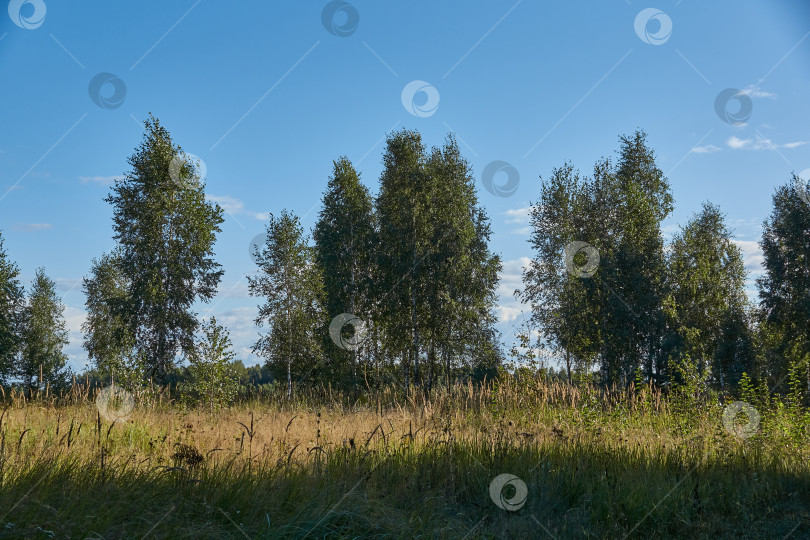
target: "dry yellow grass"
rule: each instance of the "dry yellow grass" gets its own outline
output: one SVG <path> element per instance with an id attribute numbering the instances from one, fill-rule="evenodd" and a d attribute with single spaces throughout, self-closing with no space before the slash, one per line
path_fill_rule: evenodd
<path id="1" fill-rule="evenodd" d="M 111 424 L 98 413 L 89 390 L 78 386 L 68 395 L 31 401 L 12 395 L 0 421 L 0 508 L 15 508 L 0 518 L 9 531 L 32 533 L 34 526 L 69 538 L 100 530 L 103 537 L 157 536 L 228 537 L 241 529 L 247 537 L 410 537 L 424 535 L 443 537 L 495 537 L 537 533 L 537 522 L 559 537 L 671 536 L 685 528 L 696 535 L 715 536 L 721 523 L 756 516 L 760 525 L 735 530 L 734 537 L 759 537 L 766 526 L 785 533 L 810 516 L 810 457 L 805 416 L 783 410 L 763 410 L 758 434 L 743 440 L 722 427 L 720 403 L 674 403 L 655 391 L 609 391 L 550 382 L 511 383 L 484 387 L 461 385 L 428 397 L 412 392 L 405 398 L 393 387 L 354 401 L 330 391 L 302 393 L 293 403 L 272 395 L 213 412 L 179 407 L 162 397 L 143 392 L 127 422 Z M 489 482 L 504 471 L 517 476 L 529 486 L 526 506 L 513 513 L 498 508 L 488 496 Z M 124 519 L 124 509 L 136 509 L 145 519 Z M 100 504 L 112 507 L 103 516 L 93 509 Z"/>
<path id="2" fill-rule="evenodd" d="M 516 444 L 529 441 L 534 445 L 576 443 L 595 437 L 606 443 L 642 441 L 662 446 L 678 444 L 679 439 L 659 430 L 655 422 L 639 423 L 618 431 L 588 430 L 582 416 L 575 414 L 583 403 L 582 391 L 569 385 L 537 383 L 529 393 L 513 387 L 489 388 L 459 385 L 450 393 L 442 393 L 429 399 L 414 391 L 401 402 L 391 388 L 380 394 L 380 401 L 347 407 L 336 400 L 318 407 L 277 400 L 214 410 L 178 408 L 141 396 L 139 404 L 126 421 L 113 424 L 99 415 L 94 398 L 98 390 L 88 390 L 78 385 L 71 395 L 27 402 L 21 395 L 13 398 L 0 424 L 7 445 L 13 442 L 22 454 L 34 455 L 54 451 L 95 454 L 100 446 L 106 446 L 107 455 L 127 456 L 139 462 L 145 459 L 151 464 L 169 462 L 179 444 L 194 447 L 208 458 L 250 454 L 254 461 L 307 460 L 315 448 L 326 451 L 341 447 L 368 447 L 376 441 L 395 447 L 402 444 L 431 444 L 448 439 L 480 443 L 491 441 L 496 434 Z M 635 400 L 615 391 L 602 394 L 599 399 L 607 407 L 626 402 L 632 411 L 639 407 Z M 667 413 L 656 392 L 650 414 Z M 492 410 L 493 403 L 507 405 L 508 409 L 503 417 Z M 555 419 L 549 413 L 556 409 L 566 412 Z"/>

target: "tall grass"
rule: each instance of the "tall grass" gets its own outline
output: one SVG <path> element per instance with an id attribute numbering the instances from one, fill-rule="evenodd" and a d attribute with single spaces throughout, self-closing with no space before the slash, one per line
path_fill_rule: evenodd
<path id="1" fill-rule="evenodd" d="M 757 433 L 742 439 L 722 425 L 723 402 L 667 396 L 652 388 L 602 389 L 592 386 L 514 380 L 485 386 L 459 384 L 428 396 L 387 386 L 360 399 L 324 388 L 299 392 L 293 402 L 273 394 L 264 394 L 236 406 L 216 411 L 180 407 L 158 391 L 142 392 L 128 422 L 111 424 L 100 416 L 93 401 L 96 390 L 78 385 L 69 393 L 29 400 L 18 394 L 8 396 L 0 423 L 0 536 L 15 538 L 414 538 L 593 537 L 798 538 L 810 536 L 810 451 L 807 412 L 779 405 L 763 411 Z M 529 488 L 524 507 L 512 512 L 498 508 L 489 495 L 489 483 L 502 472 L 516 475 Z"/>

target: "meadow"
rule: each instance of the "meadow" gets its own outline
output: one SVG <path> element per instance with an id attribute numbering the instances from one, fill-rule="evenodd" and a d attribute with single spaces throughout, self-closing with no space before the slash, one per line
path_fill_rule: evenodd
<path id="1" fill-rule="evenodd" d="M 481 386 L 459 384 L 429 396 L 388 387 L 357 400 L 327 389 L 298 393 L 291 402 L 282 395 L 262 395 L 235 406 L 217 410 L 184 407 L 153 391 L 136 395 L 135 408 L 125 422 L 109 422 L 100 414 L 94 398 L 98 390 L 76 385 L 69 394 L 27 400 L 19 394 L 7 396 L 0 424 L 0 538 L 767 538 L 810 537 L 810 424 L 806 411 L 771 399 L 756 405 L 760 423 L 741 430 L 745 415 L 724 424 L 722 400 L 703 396 L 665 395 L 655 388 L 608 389 L 548 381 L 511 379 Z M 500 506 L 490 494 L 492 481 L 503 473 L 519 478 L 503 487 Z"/>

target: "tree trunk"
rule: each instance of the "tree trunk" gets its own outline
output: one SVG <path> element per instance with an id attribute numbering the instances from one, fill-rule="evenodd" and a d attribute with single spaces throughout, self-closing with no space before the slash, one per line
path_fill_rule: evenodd
<path id="1" fill-rule="evenodd" d="M 435 341 L 434 339 L 431 339 L 430 344 L 430 354 L 429 352 L 430 368 L 429 377 L 427 390 L 428 396 L 433 386 L 435 371 L 435 362 L 436 358 Z"/>
<path id="2" fill-rule="evenodd" d="M 566 349 L 566 363 L 567 375 L 568 383 L 571 384 L 571 370 L 570 353 L 568 349 Z"/>
<path id="3" fill-rule="evenodd" d="M 411 292 L 412 314 L 412 325 L 413 347 L 412 355 L 414 364 L 414 384 L 418 386 L 420 382 L 419 361 L 419 337 L 418 326 L 416 320 L 416 305 L 415 290 L 412 285 Z"/>
<path id="4" fill-rule="evenodd" d="M 291 400 L 292 393 L 291 374 L 291 361 L 292 360 L 288 359 L 287 366 L 287 396 L 288 400 Z"/>
<path id="5" fill-rule="evenodd" d="M 350 278 L 351 278 L 350 293 L 350 311 L 352 315 L 356 317 L 355 308 L 355 279 L 354 258 L 353 256 Z M 355 348 L 352 352 L 352 385 L 356 393 L 357 381 L 357 352 Z M 350 227 L 351 243 L 352 247 L 354 244 L 353 227 Z M 356 335 L 352 337 L 356 337 Z"/>
<path id="6" fill-rule="evenodd" d="M 446 374 L 447 387 L 448 391 L 450 387 L 450 373 L 451 369 L 450 362 L 450 356 L 449 351 L 445 348 L 446 349 L 442 352 L 445 358 Z"/>
<path id="7" fill-rule="evenodd" d="M 410 367 L 406 361 L 406 357 L 407 353 L 402 351 L 401 356 L 401 361 L 403 369 L 404 375 L 405 399 L 407 399 L 408 390 L 409 384 L 409 367 Z"/>

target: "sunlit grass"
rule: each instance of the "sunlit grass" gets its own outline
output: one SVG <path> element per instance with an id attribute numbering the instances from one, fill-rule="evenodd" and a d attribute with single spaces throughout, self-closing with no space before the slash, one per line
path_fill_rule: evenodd
<path id="1" fill-rule="evenodd" d="M 481 389 L 461 385 L 425 400 L 419 393 L 404 399 L 392 387 L 360 404 L 338 396 L 301 395 L 294 404 L 272 397 L 218 411 L 192 410 L 141 400 L 127 423 L 111 424 L 100 418 L 89 396 L 70 403 L 15 401 L 5 411 L 0 428 L 0 534 L 8 537 L 157 538 L 339 538 L 346 537 L 413 538 L 592 537 L 596 538 L 657 537 L 798 538 L 810 535 L 810 449 L 804 412 L 786 409 L 762 410 L 759 431 L 747 440 L 734 436 L 721 424 L 722 404 L 672 402 L 653 392 L 606 392 L 557 384 L 534 383 Z M 528 485 L 526 504 L 514 513 L 498 508 L 489 496 L 489 483 L 500 473 L 512 473 Z"/>

